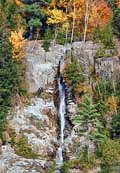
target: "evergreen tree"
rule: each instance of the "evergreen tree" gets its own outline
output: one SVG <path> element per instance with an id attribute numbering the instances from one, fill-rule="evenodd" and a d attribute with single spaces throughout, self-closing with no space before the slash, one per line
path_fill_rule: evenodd
<path id="1" fill-rule="evenodd" d="M 113 21 L 113 25 L 115 32 L 119 37 L 120 33 L 120 8 L 116 8 L 115 12 L 114 10 Z"/>
<path id="2" fill-rule="evenodd" d="M 109 5 L 112 9 L 113 10 L 115 10 L 116 6 L 116 0 L 107 0 L 107 1 Z"/>
<path id="3" fill-rule="evenodd" d="M 15 0 L 11 0 L 11 1 L 6 0 L 2 1 L 2 0 L 0 2 L 0 15 L 5 22 L 6 24 L 7 22 L 7 27 L 12 30 L 14 30 L 18 28 L 19 26 L 23 26 L 24 24 L 24 22 L 20 14 L 19 9 L 16 4 Z"/>
<path id="4" fill-rule="evenodd" d="M 40 1 L 40 3 L 34 2 L 36 3 L 28 4 L 24 4 L 24 5 L 21 9 L 21 13 L 22 13 L 26 20 L 27 31 L 28 29 L 30 33 L 30 35 L 29 39 L 33 39 L 35 31 L 36 33 L 37 31 L 37 37 L 38 35 L 40 30 L 42 30 L 42 32 L 45 28 L 46 23 L 45 25 L 46 18 L 45 15 L 43 8 L 43 6 L 46 6 L 49 2 L 50 1 L 46 1 L 42 0 L 44 1 Z"/>
<path id="5" fill-rule="evenodd" d="M 78 130 L 81 135 L 85 136 L 88 141 L 88 159 L 89 157 L 89 151 L 91 140 L 95 141 L 98 140 L 96 141 L 103 139 L 104 136 L 102 135 L 101 131 L 103 127 L 102 126 L 100 120 L 100 113 L 98 113 L 97 108 L 96 110 L 97 105 L 93 103 L 92 99 L 90 97 L 86 96 L 85 95 L 82 104 L 81 102 L 81 107 L 80 107 L 77 115 L 76 115 L 74 119 L 74 123 L 75 123 Z"/>
<path id="6" fill-rule="evenodd" d="M 3 21 L 3 19 L 0 15 L 0 137 L 2 136 L 2 132 L 6 129 L 5 128 L 7 121 L 7 116 L 9 111 L 11 107 L 11 97 L 17 92 L 21 92 L 20 88 L 23 78 L 24 72 L 21 64 L 14 63 L 13 60 L 11 48 L 11 45 L 9 41 L 9 36 L 10 31 L 9 27 L 6 23 L 7 19 L 6 21 Z"/>
<path id="7" fill-rule="evenodd" d="M 118 138 L 120 138 L 120 110 L 113 118 L 111 122 L 111 131 L 113 135 L 113 137 Z"/>

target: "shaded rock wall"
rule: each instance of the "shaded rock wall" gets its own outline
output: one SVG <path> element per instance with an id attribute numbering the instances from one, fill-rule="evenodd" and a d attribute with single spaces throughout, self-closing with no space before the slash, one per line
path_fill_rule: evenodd
<path id="1" fill-rule="evenodd" d="M 95 70 L 96 74 L 102 78 L 103 79 L 108 79 L 113 78 L 111 79 L 117 80 L 119 78 L 120 70 L 120 57 L 114 56 L 116 57 L 104 58 L 96 59 L 95 64 Z"/>

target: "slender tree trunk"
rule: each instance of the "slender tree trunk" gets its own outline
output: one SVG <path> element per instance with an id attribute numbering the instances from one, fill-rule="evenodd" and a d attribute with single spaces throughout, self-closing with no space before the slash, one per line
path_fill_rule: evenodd
<path id="1" fill-rule="evenodd" d="M 73 19 L 72 31 L 71 36 L 71 44 L 73 41 L 74 35 L 75 23 L 75 17 L 76 9 L 75 4 L 75 0 L 74 0 L 73 4 L 74 8 Z"/>
<path id="2" fill-rule="evenodd" d="M 86 41 L 86 37 L 88 25 L 89 13 L 89 0 L 86 0 L 86 5 L 85 18 L 85 22 L 84 35 L 84 43 Z"/>
<path id="3" fill-rule="evenodd" d="M 112 62 L 112 67 L 111 71 L 112 77 L 112 85 L 114 92 L 115 94 L 116 92 L 115 84 L 114 77 L 114 67 Z"/>
<path id="4" fill-rule="evenodd" d="M 105 78 L 105 81 L 103 81 L 104 90 L 105 92 L 104 97 L 106 101 L 107 90 L 106 89 L 106 83 L 107 83 Z"/>
<path id="5" fill-rule="evenodd" d="M 54 41 L 54 45 L 56 45 L 56 41 L 58 33 L 57 30 L 57 28 L 55 28 L 55 34 Z"/>
<path id="6" fill-rule="evenodd" d="M 100 87 L 99 86 L 99 81 L 97 84 L 99 96 L 100 96 L 101 100 L 103 100 L 102 96 L 101 95 Z"/>
<path id="7" fill-rule="evenodd" d="M 67 44 L 68 36 L 68 28 L 66 28 L 66 42 Z M 67 5 L 66 8 L 66 15 L 67 17 L 68 10 Z"/>
<path id="8" fill-rule="evenodd" d="M 37 28 L 37 33 L 36 38 L 34 42 L 30 51 L 31 52 L 34 50 L 37 40 L 38 39 L 40 30 L 38 29 Z"/>
<path id="9" fill-rule="evenodd" d="M 88 160 L 89 162 L 90 154 L 90 143 L 91 145 L 90 140 L 90 136 L 89 136 L 91 131 L 91 127 L 89 123 L 88 124 Z"/>

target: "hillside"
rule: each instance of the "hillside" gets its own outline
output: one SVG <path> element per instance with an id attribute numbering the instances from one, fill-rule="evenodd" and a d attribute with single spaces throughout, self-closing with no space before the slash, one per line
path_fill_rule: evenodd
<path id="1" fill-rule="evenodd" d="M 119 38 L 120 28 L 119 16 L 120 16 L 120 0 L 61 0 L 41 0 L 43 1 L 20 0 L 0 1 L 0 173 L 120 173 L 120 89 L 120 42 Z"/>

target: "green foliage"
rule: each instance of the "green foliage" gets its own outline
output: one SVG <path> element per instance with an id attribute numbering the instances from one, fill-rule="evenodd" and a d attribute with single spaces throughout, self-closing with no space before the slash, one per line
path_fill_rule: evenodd
<path id="1" fill-rule="evenodd" d="M 51 28 L 47 28 L 44 34 L 43 39 L 44 40 L 49 41 L 50 40 L 51 42 L 54 38 L 54 33 L 52 29 Z"/>
<path id="2" fill-rule="evenodd" d="M 114 91 L 113 85 L 111 80 L 103 81 L 101 80 L 97 82 L 94 89 L 94 98 L 96 102 L 101 101 L 106 101 L 109 96 L 111 96 L 111 94 L 115 92 Z"/>
<path id="3" fill-rule="evenodd" d="M 115 91 L 116 89 L 116 95 L 118 99 L 119 104 L 120 102 L 120 78 L 118 78 L 117 81 Z"/>
<path id="4" fill-rule="evenodd" d="M 35 3 L 34 4 L 28 5 L 24 5 L 21 9 L 21 13 L 25 14 L 27 21 L 27 26 L 29 27 L 33 27 L 41 29 L 39 28 L 41 28 L 43 24 L 43 20 L 45 17 L 44 11 L 42 9 L 39 4 Z"/>
<path id="5" fill-rule="evenodd" d="M 94 104 L 93 103 L 92 99 L 87 96 L 84 96 L 83 103 L 82 101 L 81 106 L 78 112 L 78 114 L 74 119 L 75 124 L 79 125 L 80 129 L 81 127 L 87 129 L 88 131 L 88 127 L 89 123 L 96 123 L 96 121 L 100 116 L 100 115 L 97 111 L 96 107 L 98 106 Z"/>
<path id="6" fill-rule="evenodd" d="M 71 64 L 68 64 L 65 69 L 64 72 L 64 79 L 69 83 L 67 84 L 71 85 L 71 83 L 74 88 L 74 90 L 77 94 L 77 90 L 79 86 L 79 84 L 84 82 L 85 80 L 85 78 L 83 74 L 84 74 L 84 70 L 82 66 L 74 56 L 73 58 L 73 62 L 72 60 Z"/>
<path id="7" fill-rule="evenodd" d="M 27 138 L 23 135 L 21 136 L 20 136 L 14 147 L 17 155 L 19 155 L 24 157 L 28 159 L 37 159 L 38 158 L 38 154 L 35 153 L 29 145 L 27 141 Z"/>
<path id="8" fill-rule="evenodd" d="M 18 29 L 18 25 L 20 26 L 21 24 L 24 25 L 24 21 L 20 16 L 19 9 L 18 8 L 14 0 L 11 0 L 10 2 L 6 0 L 1 1 L 3 0 L 1 0 L 0 3 L 0 11 L 1 15 L 0 13 L 1 17 L 0 15 L 1 19 L 0 19 L 2 22 L 2 16 L 4 21 L 7 25 L 5 26 L 12 30 Z M 20 20 L 19 18 L 20 17 Z"/>
<path id="9" fill-rule="evenodd" d="M 50 45 L 50 41 L 46 40 L 45 40 L 42 45 L 42 46 L 47 53 L 49 50 Z"/>
<path id="10" fill-rule="evenodd" d="M 114 38 L 112 26 L 109 24 L 109 26 L 108 24 L 102 32 L 102 41 L 105 46 L 105 48 L 114 48 Z"/>
<path id="11" fill-rule="evenodd" d="M 14 149 L 17 155 L 22 156 L 28 159 L 36 159 L 38 158 L 38 154 L 33 151 L 31 147 L 28 143 L 27 137 L 22 134 L 23 135 L 17 135 L 14 129 L 9 129 L 10 137 L 10 143 L 11 145 Z"/>
<path id="12" fill-rule="evenodd" d="M 116 8 L 114 12 L 113 19 L 113 24 L 115 33 L 119 36 L 120 34 L 120 9 Z"/>
<path id="13" fill-rule="evenodd" d="M 95 42 L 100 43 L 105 47 L 103 48 L 112 49 L 114 48 L 114 38 L 113 29 L 110 23 L 109 25 L 108 25 L 101 31 L 99 27 L 99 26 L 95 29 L 94 34 L 94 38 Z"/>
<path id="14" fill-rule="evenodd" d="M 7 27 L 6 21 L 4 21 L 5 25 L 1 25 L 0 28 L 0 138 L 2 135 L 2 133 L 5 129 L 7 119 L 7 115 L 9 111 L 11 108 L 12 102 L 11 97 L 16 94 L 16 92 L 20 94 L 20 95 L 26 90 L 23 88 L 21 89 L 24 79 L 24 72 L 23 68 L 24 68 L 21 63 L 14 63 L 13 60 L 11 50 L 11 46 L 9 40 L 9 34 L 10 30 Z M 0 20 L 1 24 L 3 22 L 2 19 Z"/>
<path id="15" fill-rule="evenodd" d="M 21 12 L 27 13 L 27 15 L 31 15 L 26 17 L 30 17 L 28 18 L 35 16 L 33 17 L 39 17 L 43 18 L 44 17 L 44 13 L 41 9 L 39 4 L 35 3 L 30 5 L 25 5 L 21 8 Z M 31 16 L 32 14 L 33 16 Z"/>
<path id="16" fill-rule="evenodd" d="M 31 26 L 34 27 L 42 27 L 42 24 L 40 19 L 30 19 L 28 23 L 28 26 L 31 27 Z"/>
<path id="17" fill-rule="evenodd" d="M 95 85 L 95 86 L 93 90 L 93 99 L 96 104 L 97 102 L 97 108 L 98 112 L 102 115 L 101 119 L 101 123 L 102 121 L 103 123 L 106 127 L 106 123 L 107 123 L 104 117 L 108 111 L 109 109 L 108 105 L 106 104 L 108 100 L 109 97 L 115 94 L 114 92 L 114 88 L 113 87 L 112 82 L 111 80 L 105 81 L 99 80 Z"/>
<path id="18" fill-rule="evenodd" d="M 102 169 L 101 173 L 114 173 L 114 168 L 115 166 L 119 166 L 120 160 L 120 142 L 118 141 L 113 140 L 109 139 L 105 142 L 105 143 L 99 146 L 99 149 L 101 153 L 101 171 Z M 118 171 L 120 171 L 119 169 Z"/>
<path id="19" fill-rule="evenodd" d="M 56 163 L 55 160 L 49 169 L 48 167 L 47 173 L 52 173 L 56 170 L 57 166 L 56 167 Z"/>
<path id="20" fill-rule="evenodd" d="M 96 59 L 101 58 L 107 58 L 112 57 L 114 53 L 113 52 L 109 53 L 107 51 L 105 48 L 99 48 L 97 52 L 96 53 L 96 57 L 95 55 Z"/>
<path id="21" fill-rule="evenodd" d="M 116 0 L 107 0 L 108 3 L 112 10 L 115 10 L 116 6 Z"/>
<path id="22" fill-rule="evenodd" d="M 113 118 L 111 122 L 111 130 L 115 137 L 119 136 L 118 137 L 120 136 L 120 111 L 114 116 L 113 117 Z"/>
<path id="23" fill-rule="evenodd" d="M 52 29 L 50 28 L 48 28 L 45 32 L 42 38 L 44 41 L 42 45 L 42 46 L 47 53 L 49 50 L 50 44 L 51 42 L 54 38 L 54 34 Z"/>
<path id="24" fill-rule="evenodd" d="M 95 29 L 93 37 L 95 42 L 98 43 L 102 42 L 101 41 L 101 31 L 99 26 L 98 25 Z"/>
<path id="25" fill-rule="evenodd" d="M 90 157 L 89 161 L 87 157 L 87 152 L 86 148 L 82 148 L 80 151 L 80 153 L 75 159 L 71 160 L 69 160 L 65 162 L 64 163 L 62 167 L 62 173 L 71 173 L 71 169 L 76 169 L 80 171 L 80 170 L 84 172 L 89 172 L 87 171 L 93 168 L 97 167 L 97 156 L 96 158 L 95 154 L 91 154 Z"/>
<path id="26" fill-rule="evenodd" d="M 15 2 L 8 4 L 7 11 L 7 16 L 8 24 L 11 29 L 15 29 L 17 25 L 16 17 L 17 9 Z"/>
<path id="27" fill-rule="evenodd" d="M 66 42 L 66 40 L 65 31 L 58 31 L 56 42 L 59 44 L 60 44 L 64 45 Z"/>
<path id="28" fill-rule="evenodd" d="M 103 138 L 104 138 L 104 136 L 101 132 L 101 131 L 103 128 L 103 127 L 100 121 L 100 114 L 97 110 L 97 105 L 93 103 L 92 99 L 87 96 L 84 96 L 83 102 L 82 102 L 80 107 L 78 111 L 78 113 L 75 117 L 73 121 L 74 121 L 74 122 L 77 126 L 79 130 L 80 133 L 84 135 L 87 131 L 87 138 L 95 139 L 100 138 L 98 139 Z"/>
<path id="29" fill-rule="evenodd" d="M 11 97 L 14 86 L 15 80 L 13 75 L 15 75 L 14 73 L 15 71 L 14 66 L 12 60 L 12 56 L 10 51 L 10 47 L 8 39 L 4 34 L 2 30 L 2 28 L 0 28 L 0 127 L 1 125 L 0 132 L 0 136 L 3 129 L 3 128 L 5 124 L 6 120 L 6 116 L 8 111 L 10 107 L 10 97 Z"/>

